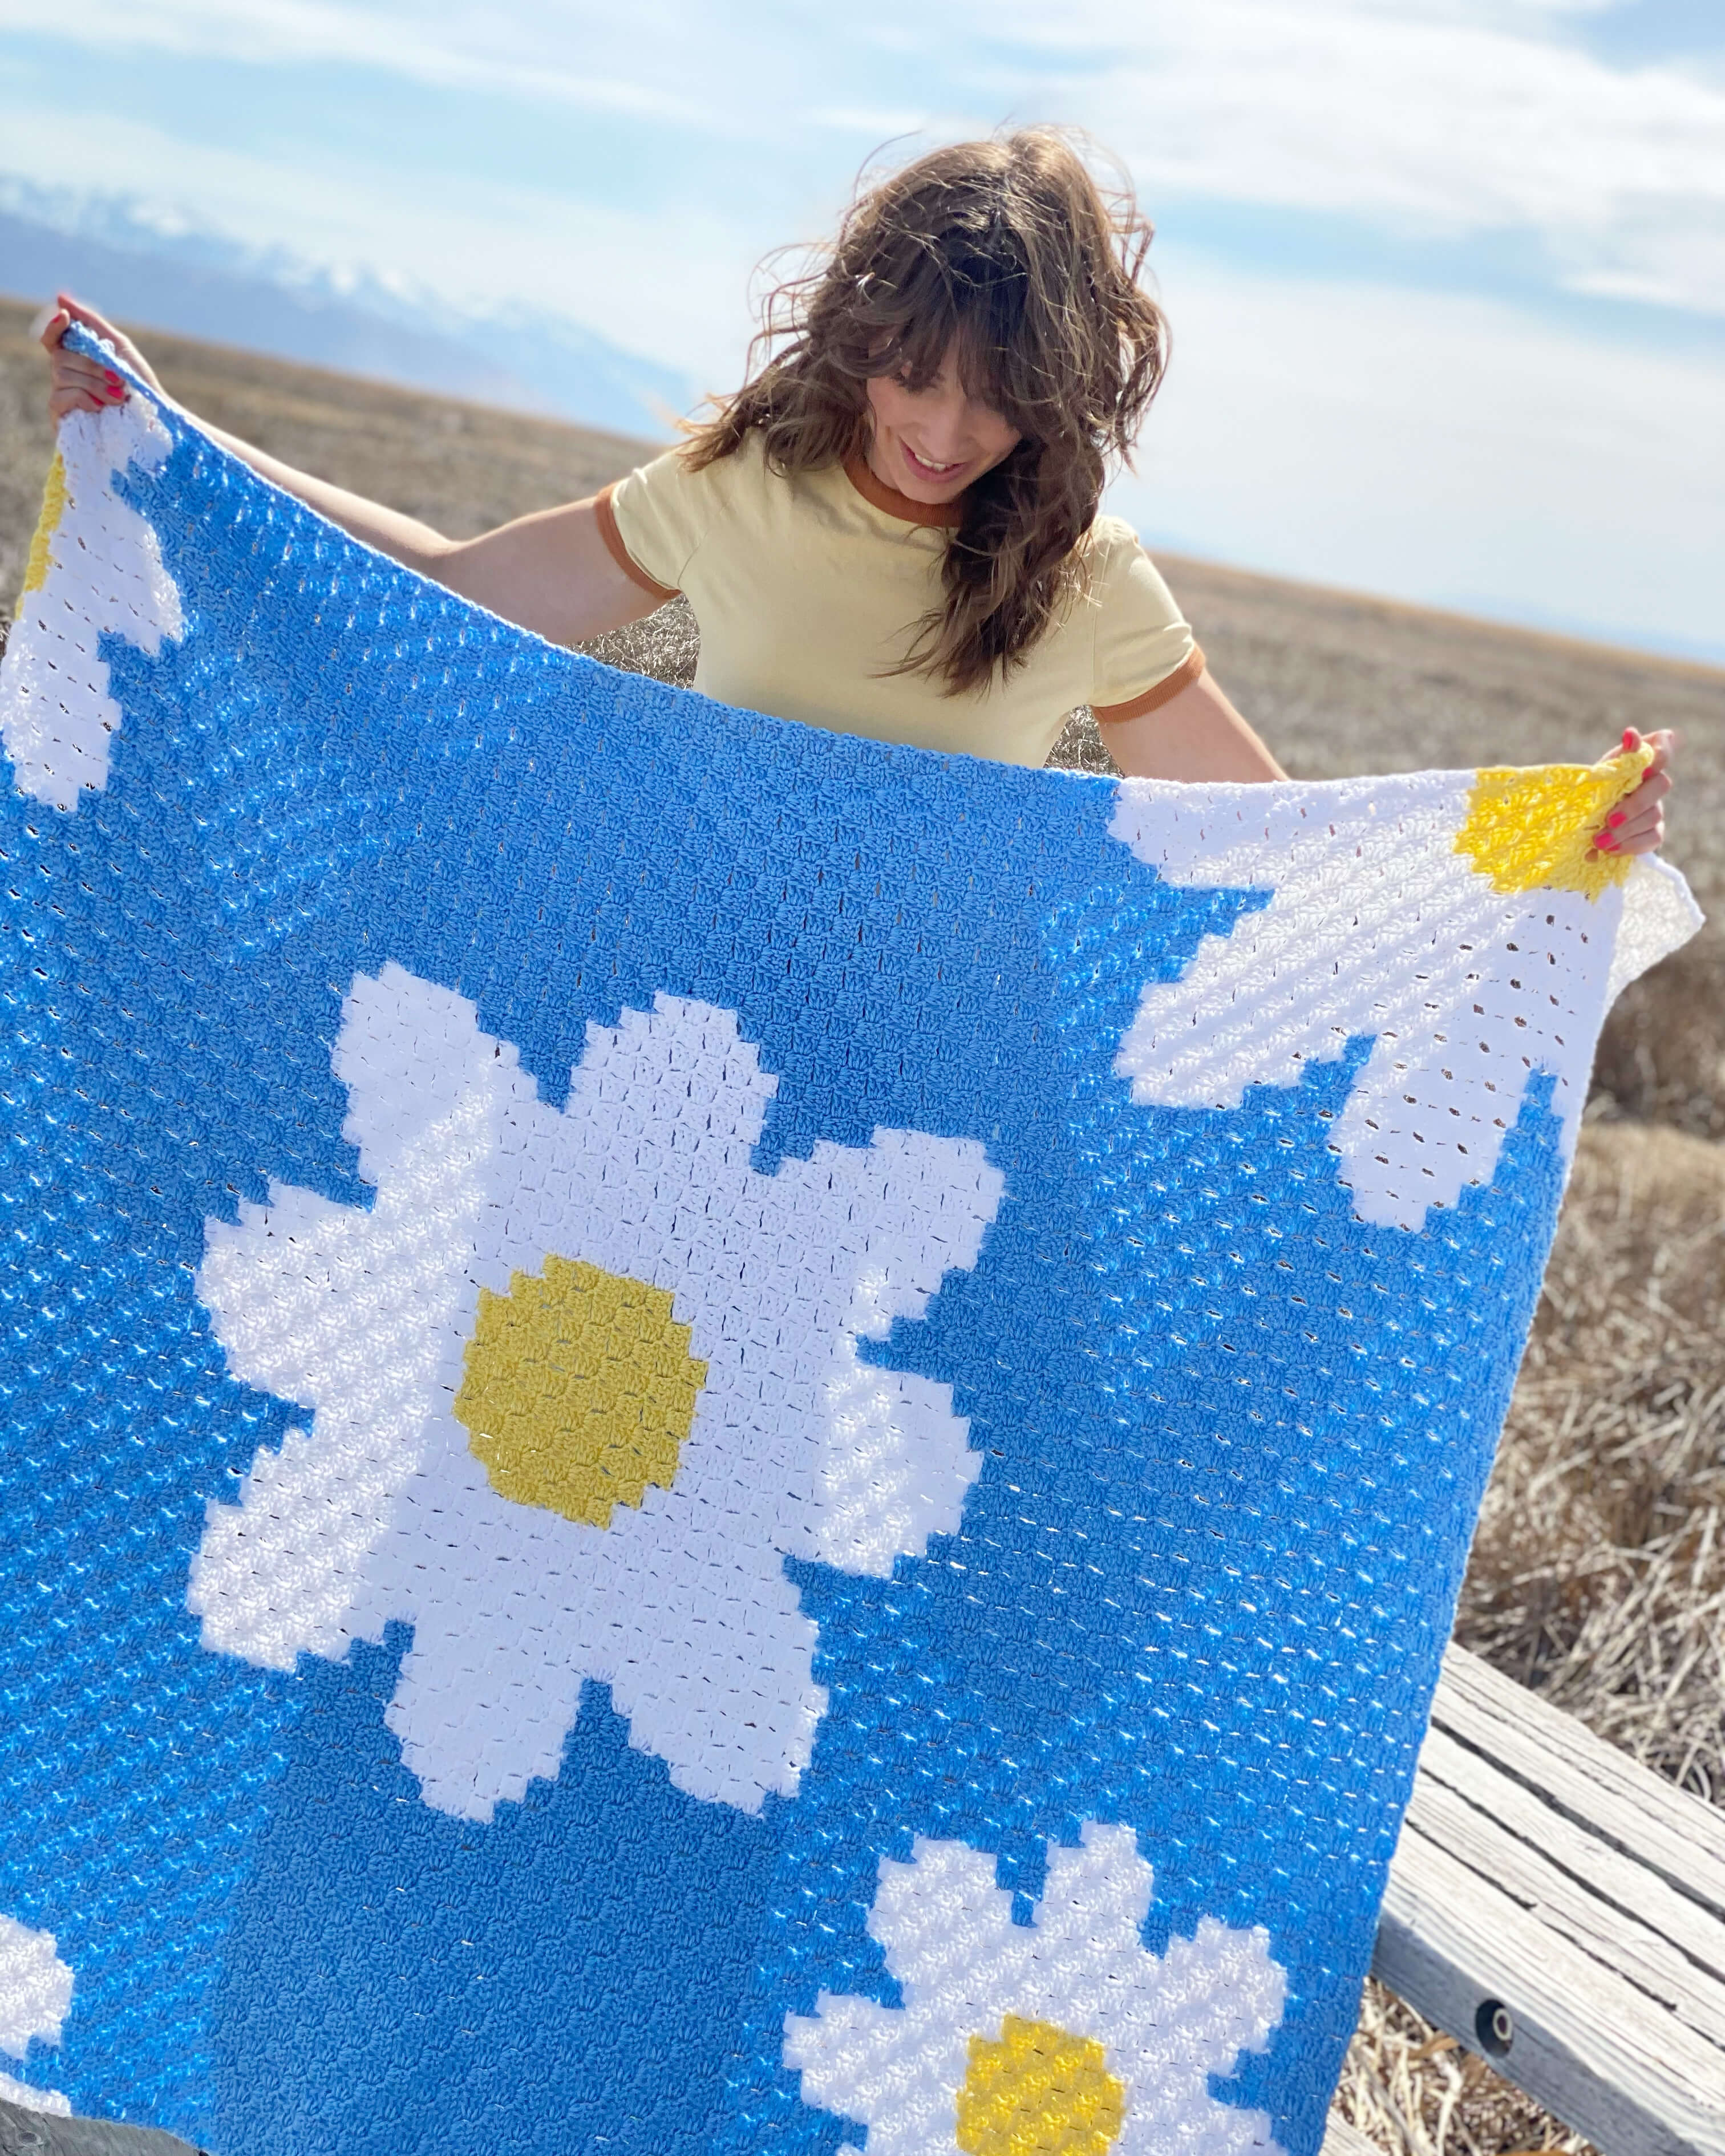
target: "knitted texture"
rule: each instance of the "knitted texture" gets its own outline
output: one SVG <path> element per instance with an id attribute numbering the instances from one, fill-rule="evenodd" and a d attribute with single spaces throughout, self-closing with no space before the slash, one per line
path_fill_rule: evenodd
<path id="1" fill-rule="evenodd" d="M 1599 1024 L 1613 993 L 1693 927 L 1681 881 L 1658 865 L 1595 862 L 1586 840 L 1640 764 L 1239 788 L 1121 783 L 942 758 L 731 711 L 547 647 L 347 542 L 137 387 L 121 408 L 69 419 L 0 685 L 6 1132 L 0 1745 L 0 2093 L 167 2128 L 229 2156 L 465 2156 L 475 2148 L 889 2156 L 1314 2156 L 1348 2035 L 1481 1493 L 1538 1286 Z"/>

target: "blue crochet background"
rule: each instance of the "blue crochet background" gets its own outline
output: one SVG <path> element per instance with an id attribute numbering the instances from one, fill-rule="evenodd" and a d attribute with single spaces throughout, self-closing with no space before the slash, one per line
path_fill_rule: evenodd
<path id="1" fill-rule="evenodd" d="M 925 1832 L 990 1850 L 1028 1919 L 1050 1840 L 1073 1841 L 1084 1818 L 1130 1822 L 1157 1874 L 1147 1945 L 1211 1916 L 1267 1926 L 1291 1997 L 1267 2051 L 1218 2094 L 1267 2108 L 1291 2156 L 1317 2150 L 1483 1482 L 1533 1304 L 1560 1189 L 1555 1123 L 1536 1084 L 1492 1181 L 1415 1235 L 1355 1222 L 1325 1139 L 1367 1044 L 1229 1114 L 1137 1109 L 1110 1066 L 1147 977 L 1168 978 L 1255 896 L 1169 888 L 1108 834 L 1111 783 L 922 755 L 733 711 L 557 651 L 389 566 L 260 483 L 171 413 L 172 458 L 122 489 L 158 532 L 188 628 L 157 660 L 105 643 L 123 720 L 107 788 L 69 814 L 0 799 L 5 1075 L 3 1469 L 9 1532 L 0 1541 L 0 1911 L 53 1932 L 77 1984 L 62 2041 L 18 2070 L 91 2112 L 167 2126 L 229 2156 L 470 2156 L 473 2148 L 829 2152 L 860 2132 L 803 2104 L 780 2061 L 783 2017 L 826 1989 L 896 1999 L 865 1922 L 880 1861 Z M 891 1126 L 983 1139 L 1008 1181 L 979 1261 L 878 1353 L 949 1381 L 984 1462 L 958 1534 L 880 1581 L 794 1565 L 831 1702 L 799 1794 L 753 1818 L 679 1793 L 590 1686 L 559 1777 L 480 1827 L 428 1809 L 382 1719 L 407 1635 L 281 1676 L 203 1650 L 184 1590 L 205 1513 L 296 1412 L 231 1381 L 193 1286 L 205 1226 L 278 1179 L 364 1205 L 330 1051 L 352 976 L 389 959 L 464 993 L 558 1102 L 585 1032 L 666 990 L 731 1007 L 780 1080 L 757 1165 Z"/>

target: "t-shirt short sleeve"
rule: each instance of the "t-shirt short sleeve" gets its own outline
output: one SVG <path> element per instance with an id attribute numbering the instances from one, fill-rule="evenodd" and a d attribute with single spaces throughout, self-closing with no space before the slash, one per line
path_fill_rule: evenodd
<path id="1" fill-rule="evenodd" d="M 711 470 L 691 471 L 680 452 L 674 449 L 600 492 L 595 505 L 602 536 L 619 567 L 639 584 L 663 600 L 681 590 L 685 567 L 703 537 L 711 509 Z"/>
<path id="2" fill-rule="evenodd" d="M 1200 675 L 1204 659 L 1168 586 L 1129 527 L 1118 519 L 1098 521 L 1099 554 L 1094 593 L 1095 618 L 1093 711 L 1099 721 L 1114 721 L 1139 716 L 1164 703 Z"/>

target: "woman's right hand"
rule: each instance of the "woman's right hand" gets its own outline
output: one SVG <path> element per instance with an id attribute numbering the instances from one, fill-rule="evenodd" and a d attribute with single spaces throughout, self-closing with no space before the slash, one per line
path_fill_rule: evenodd
<path id="1" fill-rule="evenodd" d="M 125 400 L 128 393 L 123 378 L 105 362 L 69 348 L 64 341 L 67 330 L 76 321 L 107 341 L 126 366 L 153 388 L 162 388 L 151 367 L 129 339 L 97 313 L 62 293 L 40 336 L 48 354 L 50 367 L 49 407 L 50 419 L 56 424 L 72 410 L 97 412 Z"/>

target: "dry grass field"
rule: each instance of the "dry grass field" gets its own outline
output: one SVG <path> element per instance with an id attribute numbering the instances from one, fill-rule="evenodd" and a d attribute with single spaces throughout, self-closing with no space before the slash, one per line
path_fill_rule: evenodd
<path id="1" fill-rule="evenodd" d="M 1457 1631 L 1464 1642 L 1678 1783 L 1725 1801 L 1725 935 L 1715 927 L 1628 993 L 1609 1024 L 1548 1282 L 1473 1554 Z M 1163 557 L 1219 678 L 1296 776 L 1589 758 L 1612 744 L 1625 724 L 1681 729 L 1682 786 L 1669 850 L 1717 923 L 1725 917 L 1725 674 Z M 146 342 L 168 388 L 193 410 L 285 458 L 465 536 L 514 514 L 588 492 L 638 460 L 640 444 L 159 336 Z M 1372 1986 L 1343 2083 L 1344 2107 L 1390 2156 L 1486 2156 L 1583 2145 L 1466 2055 Z M 39 359 L 25 345 L 26 308 L 0 301 L 0 593 L 16 590 L 50 450 Z M 615 663 L 687 681 L 696 659 L 695 627 L 680 603 L 596 649 Z M 1107 767 L 1093 724 L 1076 714 L 1056 753 L 1060 760 Z"/>

